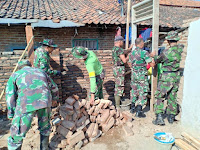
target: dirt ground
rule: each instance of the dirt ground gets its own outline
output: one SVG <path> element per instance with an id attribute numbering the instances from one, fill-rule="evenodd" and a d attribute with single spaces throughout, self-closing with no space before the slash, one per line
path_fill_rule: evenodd
<path id="1" fill-rule="evenodd" d="M 123 130 L 122 127 L 115 127 L 113 128 L 109 131 L 93 142 L 92 142 L 88 144 L 81 149 L 86 150 L 156 150 L 157 144 L 154 140 L 153 138 L 153 134 L 157 132 L 165 132 L 172 133 L 175 138 L 180 138 L 181 132 L 184 130 L 181 128 L 180 121 L 176 121 L 173 125 L 168 124 L 167 120 L 165 119 L 166 126 L 156 126 L 152 124 L 152 121 L 154 117 L 154 114 L 149 111 L 145 113 L 148 116 L 144 119 L 134 118 L 133 125 L 133 129 L 134 135 L 132 136 L 127 136 Z M 39 131 L 35 133 L 32 131 L 35 129 L 30 129 L 23 143 L 23 145 L 22 150 L 38 150 L 39 148 Z M 7 149 L 7 139 L 9 135 L 9 133 L 10 121 L 5 121 L 1 120 L 0 123 L 1 128 L 0 129 L 0 149 Z M 176 150 L 175 146 L 172 150 Z"/>

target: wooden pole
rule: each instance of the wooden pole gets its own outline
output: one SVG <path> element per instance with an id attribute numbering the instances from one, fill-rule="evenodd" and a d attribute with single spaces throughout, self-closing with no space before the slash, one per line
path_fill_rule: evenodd
<path id="1" fill-rule="evenodd" d="M 32 40 L 29 47 L 28 48 L 28 54 L 29 60 L 31 63 L 32 64 L 33 64 L 34 56 L 34 40 Z M 26 33 L 26 38 L 27 44 L 28 44 L 30 40 L 33 36 L 33 30 L 31 26 L 32 25 L 26 25 L 25 29 Z"/>
<path id="2" fill-rule="evenodd" d="M 137 24 L 134 23 L 134 22 L 136 19 L 135 15 L 136 17 L 135 10 L 133 8 L 133 6 L 131 12 L 132 10 L 132 39 L 131 40 L 132 44 L 134 44 L 133 50 L 135 47 L 135 41 L 137 37 Z"/>
<path id="3" fill-rule="evenodd" d="M 126 46 L 125 47 L 127 51 L 129 44 L 129 31 L 130 17 L 130 10 L 131 4 L 131 0 L 128 0 L 127 9 L 127 18 L 126 31 Z"/>
<path id="4" fill-rule="evenodd" d="M 30 44 L 33 40 L 34 36 L 33 38 L 32 36 L 28 44 L 20 57 L 18 61 L 18 62 L 21 61 L 25 54 L 30 45 Z M 0 101 L 1 100 L 5 91 L 5 87 L 1 93 L 0 97 Z M 17 63 L 13 71 L 13 73 L 17 70 L 18 64 L 19 63 Z"/>
<path id="5" fill-rule="evenodd" d="M 159 1 L 157 0 L 153 0 L 153 26 L 152 43 L 152 51 L 155 51 L 156 53 L 157 56 L 158 54 L 158 50 L 159 34 Z M 150 110 L 153 111 L 155 101 L 154 96 L 154 94 L 157 88 L 157 66 L 155 66 L 153 70 L 152 80 L 151 85 L 151 95 Z"/>

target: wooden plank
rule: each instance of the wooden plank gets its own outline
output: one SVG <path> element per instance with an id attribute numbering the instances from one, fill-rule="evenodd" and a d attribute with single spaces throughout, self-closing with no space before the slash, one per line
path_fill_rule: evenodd
<path id="1" fill-rule="evenodd" d="M 137 11 L 136 10 L 136 15 L 144 12 L 148 10 L 153 10 L 153 5 L 149 5 L 151 6 L 148 6 L 144 8 Z"/>
<path id="2" fill-rule="evenodd" d="M 125 47 L 127 51 L 129 44 L 129 31 L 130 17 L 130 12 L 131 4 L 131 0 L 128 0 L 127 9 L 127 17 L 126 30 L 126 46 Z"/>
<path id="3" fill-rule="evenodd" d="M 142 16 L 142 18 L 146 16 L 150 16 L 148 15 L 153 13 L 153 9 L 149 10 L 145 10 L 147 11 L 141 13 L 137 15 L 136 16 L 137 19 L 141 18 Z"/>
<path id="4" fill-rule="evenodd" d="M 153 0 L 153 25 L 152 42 L 152 50 L 156 52 L 156 55 L 158 55 L 158 50 L 159 34 L 159 1 L 157 0 Z M 153 70 L 152 80 L 151 85 L 151 95 L 150 110 L 153 111 L 154 109 L 154 102 L 155 102 L 154 98 L 154 94 L 157 88 L 157 65 L 156 65 Z"/>
<path id="5" fill-rule="evenodd" d="M 153 17 L 153 15 L 151 13 L 150 15 L 140 19 L 135 20 L 133 23 L 137 23 L 143 21 L 150 19 L 154 18 Z"/>
<path id="6" fill-rule="evenodd" d="M 176 139 L 175 142 L 176 145 L 183 150 L 197 150 L 197 149 L 193 147 L 181 139 Z"/>
<path id="7" fill-rule="evenodd" d="M 145 0 L 133 6 L 133 9 L 137 8 L 148 3 L 151 3 L 152 0 Z"/>
<path id="8" fill-rule="evenodd" d="M 185 140 L 192 144 L 192 145 L 198 149 L 200 149 L 200 142 L 196 139 L 188 134 L 184 132 L 181 134 L 183 136 Z"/>
<path id="9" fill-rule="evenodd" d="M 32 40 L 29 47 L 28 48 L 28 54 L 29 60 L 31 63 L 32 64 L 33 64 L 34 56 L 34 40 Z M 33 31 L 31 25 L 26 25 L 25 29 L 26 33 L 26 38 L 27 44 L 28 44 L 30 40 L 33 36 Z"/>

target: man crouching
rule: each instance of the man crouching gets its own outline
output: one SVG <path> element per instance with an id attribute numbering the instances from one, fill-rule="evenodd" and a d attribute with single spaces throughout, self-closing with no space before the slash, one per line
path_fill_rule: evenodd
<path id="1" fill-rule="evenodd" d="M 51 127 L 50 124 L 50 118 L 51 106 L 52 100 L 59 100 L 59 95 L 57 86 L 43 70 L 35 68 L 30 67 L 31 65 L 28 60 L 23 60 L 18 63 L 19 70 L 11 75 L 7 83 L 6 90 L 6 97 L 8 112 L 8 118 L 12 120 L 10 131 L 11 131 L 11 135 L 8 139 L 8 149 L 11 150 L 15 149 L 20 150 L 22 145 L 23 140 L 31 126 L 31 123 L 34 116 L 37 115 L 38 119 L 38 123 L 40 134 L 40 150 L 44 150 L 48 149 L 49 136 Z"/>

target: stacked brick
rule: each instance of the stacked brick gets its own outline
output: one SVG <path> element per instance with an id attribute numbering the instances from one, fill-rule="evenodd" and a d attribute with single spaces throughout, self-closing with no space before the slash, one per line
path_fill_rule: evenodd
<path id="1" fill-rule="evenodd" d="M 53 116 L 53 131 L 51 134 L 50 148 L 53 149 L 60 148 L 65 149 L 72 148 L 79 149 L 88 143 L 93 141 L 99 137 L 103 133 L 105 133 L 110 130 L 113 126 L 118 125 L 122 125 L 128 121 L 132 122 L 132 118 L 129 114 L 123 113 L 115 109 L 115 108 L 111 101 L 102 99 L 100 100 L 96 100 L 93 106 L 90 105 L 90 102 L 85 100 L 86 99 L 79 100 L 78 96 L 73 97 L 68 97 L 63 105 L 56 109 Z"/>

